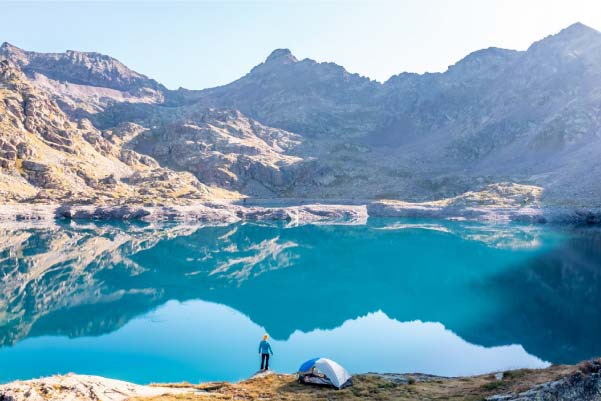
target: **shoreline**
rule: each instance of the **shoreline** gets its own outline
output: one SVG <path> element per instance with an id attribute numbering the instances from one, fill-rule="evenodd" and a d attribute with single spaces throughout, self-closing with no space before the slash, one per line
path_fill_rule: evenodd
<path id="1" fill-rule="evenodd" d="M 71 374 L 50 376 L 38 379 L 15 381 L 0 386 L 0 401 L 57 401 L 61 400 L 82 401 L 160 401 L 217 399 L 308 400 L 323 398 L 339 400 L 401 400 L 452 399 L 498 401 L 531 401 L 560 399 L 567 401 L 599 400 L 601 396 L 601 359 L 583 361 L 577 365 L 555 365 L 542 369 L 521 369 L 462 377 L 444 377 L 415 373 L 367 373 L 354 375 L 353 386 L 340 390 L 297 384 L 295 374 L 282 374 L 271 372 L 259 372 L 248 379 L 235 383 L 226 382 L 154 384 L 140 385 L 124 381 L 96 376 Z"/>
<path id="2" fill-rule="evenodd" d="M 497 223 L 515 222 L 541 224 L 547 223 L 572 224 L 601 224 L 601 207 L 540 206 L 536 205 L 512 206 L 491 204 L 485 205 L 446 205 L 435 202 L 413 203 L 398 201 L 378 201 L 346 203 L 305 203 L 300 200 L 288 200 L 280 205 L 260 206 L 260 203 L 246 205 L 230 202 L 208 202 L 189 205 L 166 205 L 156 206 L 134 205 L 97 205 L 17 203 L 0 205 L 0 221 L 94 220 L 138 221 L 145 222 L 169 222 L 232 223 L 240 221 L 284 221 L 295 223 L 365 224 L 368 218 L 418 218 L 473 221 Z"/>

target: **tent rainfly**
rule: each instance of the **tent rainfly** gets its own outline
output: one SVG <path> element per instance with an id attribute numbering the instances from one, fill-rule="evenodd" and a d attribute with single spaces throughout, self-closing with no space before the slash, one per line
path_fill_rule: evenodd
<path id="1" fill-rule="evenodd" d="M 300 367 L 298 373 L 298 380 L 300 383 L 332 386 L 339 389 L 352 385 L 352 379 L 347 370 L 337 363 L 327 358 L 314 358 L 303 363 Z"/>

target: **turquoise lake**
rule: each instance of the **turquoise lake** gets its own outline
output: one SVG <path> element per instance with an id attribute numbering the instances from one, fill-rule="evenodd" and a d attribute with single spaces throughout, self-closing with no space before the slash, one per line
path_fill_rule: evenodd
<path id="1" fill-rule="evenodd" d="M 370 219 L 368 224 L 288 225 L 281 223 L 242 223 L 218 226 L 168 225 L 80 222 L 45 224 L 16 223 L 0 226 L 0 382 L 71 372 L 106 376 L 140 383 L 181 381 L 240 380 L 258 371 L 257 342 L 268 332 L 275 354 L 270 367 L 279 372 L 294 372 L 303 361 L 318 356 L 333 358 L 352 372 L 418 372 L 454 376 L 526 367 L 544 367 L 552 363 L 575 363 L 601 354 L 601 229 L 586 227 L 557 227 L 545 225 L 495 225 L 469 222 L 398 219 Z"/>

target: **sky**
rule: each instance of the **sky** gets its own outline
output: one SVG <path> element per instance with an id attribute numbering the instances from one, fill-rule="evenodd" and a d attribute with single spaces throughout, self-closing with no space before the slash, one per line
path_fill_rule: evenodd
<path id="1" fill-rule="evenodd" d="M 165 2 L 151 1 L 113 2 L 109 1 L 27 2 L 12 2 L 0 0 L 0 42 L 6 41 L 24 49 L 45 52 L 61 52 L 67 50 L 95 51 L 115 57 L 131 68 L 155 79 L 173 89 L 180 87 L 199 89 L 226 84 L 244 75 L 254 66 L 262 62 L 275 48 L 289 48 L 296 57 L 335 62 L 350 71 L 380 81 L 402 72 L 442 72 L 472 51 L 493 46 L 521 50 L 525 50 L 531 43 L 579 21 L 601 31 L 601 0 L 501 0 L 291 1 L 205 1 Z"/>

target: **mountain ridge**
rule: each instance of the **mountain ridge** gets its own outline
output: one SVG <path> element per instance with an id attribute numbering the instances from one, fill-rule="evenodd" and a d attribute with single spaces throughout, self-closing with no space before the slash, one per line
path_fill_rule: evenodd
<path id="1" fill-rule="evenodd" d="M 156 81 L 130 69 L 117 59 L 97 52 L 87 52 L 68 50 L 62 53 L 42 53 L 23 50 L 5 41 L 0 47 L 0 58 L 9 59 L 19 66 L 25 73 L 41 73 L 55 79 L 62 79 L 77 84 L 86 84 L 96 86 L 102 86 L 120 90 L 126 90 L 146 85 L 150 88 L 161 90 L 167 89 Z"/>
<path id="2" fill-rule="evenodd" d="M 558 37 L 573 36 L 601 36 L 601 32 L 580 22 L 576 22 L 554 34 L 551 34 L 539 40 L 532 43 L 527 50 L 522 51 L 492 46 L 488 48 L 479 49 L 469 53 L 461 59 L 450 65 L 445 71 L 439 72 L 427 72 L 420 73 L 408 71 L 404 71 L 393 75 L 384 81 L 379 81 L 363 75 L 356 73 L 349 72 L 349 74 L 357 75 L 379 83 L 384 84 L 392 78 L 399 75 L 407 74 L 420 76 L 434 74 L 443 74 L 448 71 L 448 68 L 455 66 L 471 56 L 487 50 L 494 50 L 519 53 L 525 52 L 529 50 L 533 47 Z M 120 61 L 108 55 L 102 53 L 85 51 L 71 50 L 66 50 L 61 53 L 29 51 L 20 48 L 4 40 L 0 46 L 0 57 L 7 58 L 7 54 L 15 51 L 27 54 L 56 56 L 73 54 L 88 55 L 104 59 L 109 59 L 120 64 L 124 67 L 138 75 L 158 83 L 157 81 L 145 75 L 129 69 Z M 332 61 L 318 62 L 309 58 L 303 59 L 298 59 L 289 48 L 276 48 L 266 57 L 264 61 L 256 65 L 251 70 L 264 63 L 282 58 L 287 58 L 291 61 L 290 64 L 306 60 L 314 62 L 317 64 L 333 64 L 342 67 L 342 66 Z M 225 84 L 212 87 L 192 90 L 207 90 L 229 85 Z M 169 90 L 163 86 L 164 89 L 175 92 L 181 89 L 186 90 L 191 90 L 191 89 L 181 87 L 173 90 Z"/>
<path id="3" fill-rule="evenodd" d="M 276 49 L 241 78 L 223 86 L 199 90 L 169 90 L 157 82 L 130 69 L 111 57 L 88 52 L 44 53 L 28 52 L 5 43 L 0 49 L 0 59 L 9 59 L 24 75 L 20 80 L 39 96 L 51 99 L 76 131 L 73 138 L 86 141 L 82 126 L 96 131 L 95 137 L 115 139 L 120 152 L 133 152 L 167 170 L 191 174 L 198 183 L 247 197 L 280 198 L 384 198 L 424 201 L 449 197 L 501 182 L 540 186 L 547 204 L 599 206 L 601 187 L 589 171 L 601 171 L 601 163 L 594 157 L 601 152 L 601 122 L 598 118 L 601 80 L 601 33 L 578 22 L 519 51 L 491 47 L 471 53 L 442 72 L 421 74 L 401 73 L 381 83 L 350 72 L 338 64 L 296 58 L 289 49 Z M 14 167 L 3 168 L 4 180 L 22 179 L 24 174 Z M 23 161 L 11 150 L 9 166 L 18 166 Z M 158 199 L 163 203 L 185 201 L 171 196 Z M 282 147 L 284 138 L 294 138 L 296 145 Z M 224 127 L 218 115 L 234 116 Z M 257 137 L 257 132 L 271 132 L 268 137 Z M 129 179 L 125 174 L 116 181 L 127 183 Z M 17 128 L 6 128 L 5 136 Z M 45 120 L 38 125 L 54 124 Z"/>

